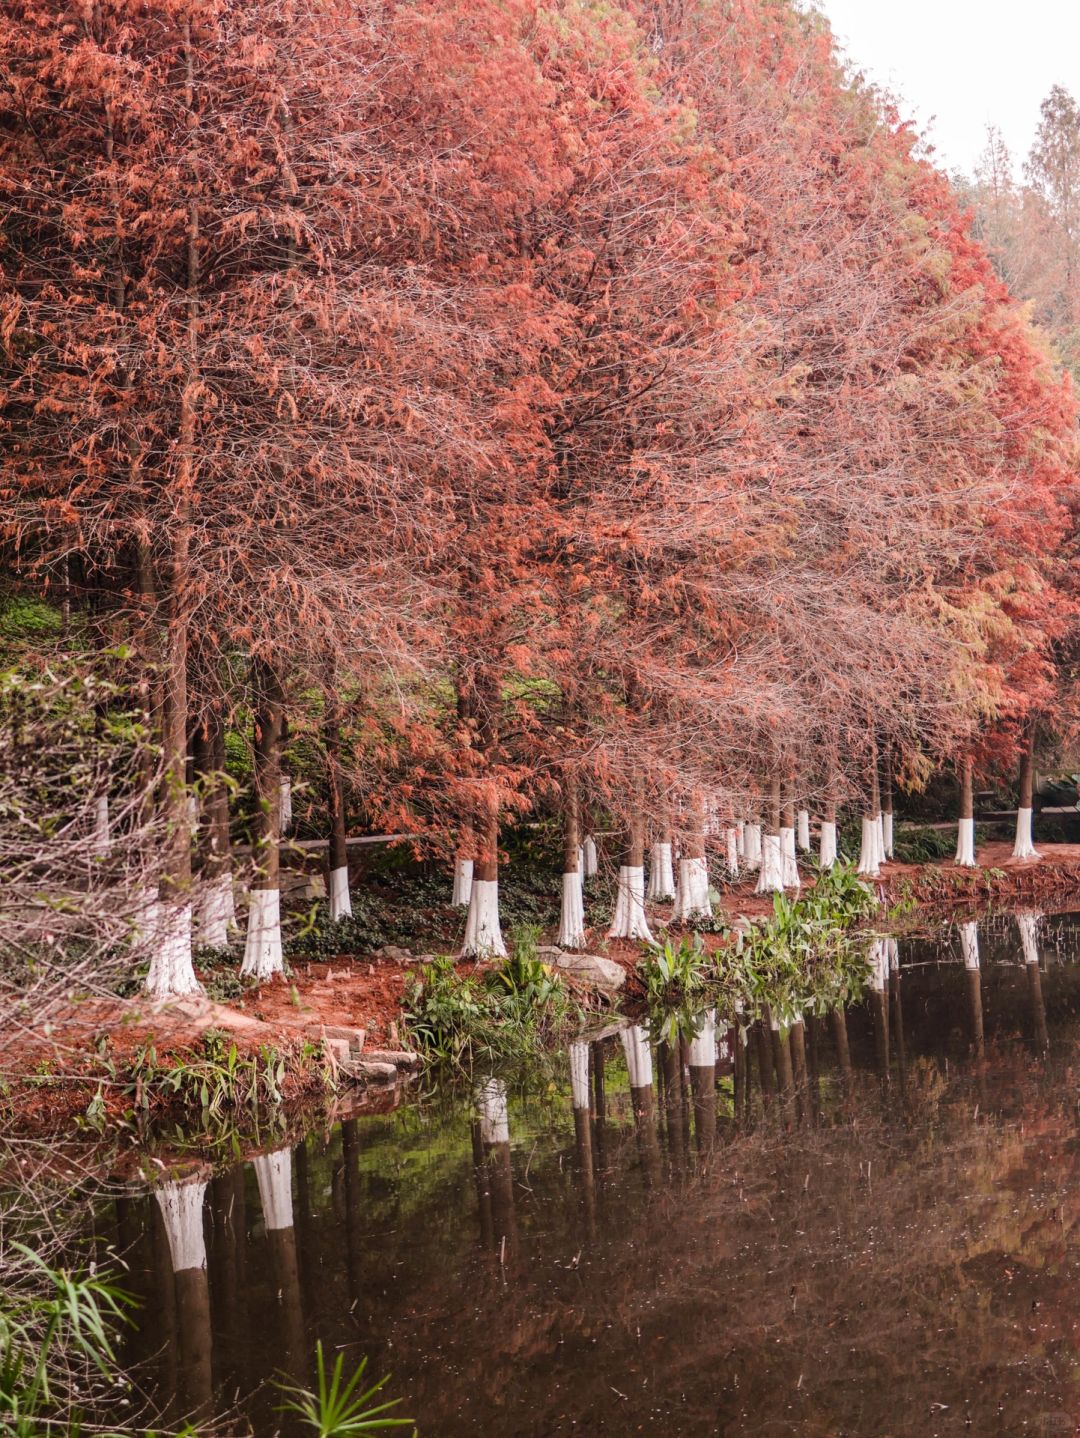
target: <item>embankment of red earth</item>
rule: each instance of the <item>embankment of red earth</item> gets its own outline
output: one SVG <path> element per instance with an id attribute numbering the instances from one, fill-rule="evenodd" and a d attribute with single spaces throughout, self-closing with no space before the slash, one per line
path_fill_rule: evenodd
<path id="1" fill-rule="evenodd" d="M 163 1003 L 141 998 L 87 1001 L 51 1018 L 49 1034 L 25 1032 L 0 1045 L 0 1078 L 4 1083 L 0 1130 L 25 1134 L 84 1122 L 100 1129 L 132 1115 L 167 1116 L 179 1104 L 181 1087 L 196 1088 L 204 1078 L 211 1092 L 230 1062 L 242 1068 L 231 1102 L 247 1083 L 257 1085 L 259 1102 L 310 1102 L 349 1083 L 348 1065 L 336 1060 L 349 1047 L 342 1035 L 363 1033 L 362 1057 L 379 1059 L 409 1047 L 402 1009 L 409 984 L 424 965 L 397 948 L 394 952 L 294 962 L 292 970 L 226 1003 L 203 997 Z M 943 918 L 976 914 L 988 907 L 1059 910 L 1080 902 L 1080 845 L 1045 845 L 1040 860 L 1014 861 L 1007 843 L 982 845 L 976 869 L 961 868 L 952 863 L 887 864 L 875 884 L 884 906 L 898 917 Z M 755 894 L 749 877 L 725 889 L 718 917 L 733 923 L 740 916 L 752 918 L 771 911 L 772 897 Z M 608 941 L 602 928 L 589 931 L 589 949 L 633 970 L 642 952 L 638 942 Z M 658 928 L 669 910 L 650 906 Z M 711 933 L 705 943 L 712 949 L 724 941 Z M 169 1074 L 183 1069 L 174 1089 Z"/>

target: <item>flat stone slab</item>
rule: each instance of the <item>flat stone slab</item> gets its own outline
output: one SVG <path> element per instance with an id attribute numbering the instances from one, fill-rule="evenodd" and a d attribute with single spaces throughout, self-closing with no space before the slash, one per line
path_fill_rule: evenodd
<path id="1" fill-rule="evenodd" d="M 604 990 L 613 992 L 621 988 L 626 981 L 626 972 L 620 964 L 598 955 L 580 954 L 559 951 L 558 958 L 554 960 L 555 966 L 582 981 Z"/>
<path id="2" fill-rule="evenodd" d="M 323 1025 L 309 1030 L 309 1037 L 326 1040 L 338 1044 L 344 1044 L 354 1056 L 358 1056 L 363 1049 L 366 1036 L 366 1029 L 332 1025 Z"/>
<path id="3" fill-rule="evenodd" d="M 386 1049 L 372 1049 L 364 1051 L 363 1062 L 389 1064 L 399 1069 L 412 1069 L 420 1066 L 420 1056 L 410 1051 Z"/>
<path id="4" fill-rule="evenodd" d="M 366 1060 L 350 1063 L 348 1072 L 356 1077 L 369 1080 L 384 1082 L 396 1081 L 398 1070 L 396 1065 L 392 1063 L 374 1062 Z"/>

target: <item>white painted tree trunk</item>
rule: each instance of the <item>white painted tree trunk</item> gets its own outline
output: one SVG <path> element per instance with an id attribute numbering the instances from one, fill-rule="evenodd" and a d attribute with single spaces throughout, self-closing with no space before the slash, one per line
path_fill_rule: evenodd
<path id="1" fill-rule="evenodd" d="M 796 817 L 796 836 L 798 847 L 802 852 L 809 852 L 811 848 L 810 825 L 810 816 L 808 811 L 804 809 L 798 809 Z"/>
<path id="2" fill-rule="evenodd" d="M 703 857 L 681 859 L 679 863 L 679 882 L 673 913 L 674 921 L 687 922 L 712 916 L 712 907 L 709 895 L 709 883 L 707 860 Z"/>
<path id="3" fill-rule="evenodd" d="M 557 942 L 561 948 L 572 950 L 583 950 L 586 943 L 583 904 L 583 888 L 581 875 L 578 871 L 562 874 L 562 895 L 560 925 Z"/>
<path id="4" fill-rule="evenodd" d="M 284 965 L 280 911 L 280 889 L 253 889 L 249 891 L 249 908 L 244 957 L 241 967 L 241 976 L 265 979 L 284 971 Z"/>
<path id="5" fill-rule="evenodd" d="M 762 828 L 760 824 L 755 822 L 747 822 L 745 829 L 745 866 L 748 871 L 755 871 L 761 869 L 763 856 L 762 837 Z"/>
<path id="6" fill-rule="evenodd" d="M 351 896 L 349 886 L 348 866 L 342 866 L 329 872 L 329 917 L 333 923 L 352 916 Z"/>
<path id="7" fill-rule="evenodd" d="M 961 952 L 965 969 L 978 969 L 980 965 L 977 926 L 975 922 L 964 922 L 959 925 Z"/>
<path id="8" fill-rule="evenodd" d="M 1013 853 L 1013 857 L 1019 859 L 1037 859 L 1041 858 L 1033 843 L 1033 810 L 1029 808 L 1020 808 L 1018 812 Z"/>
<path id="9" fill-rule="evenodd" d="M 206 1269 L 206 1250 L 203 1220 L 204 1197 L 208 1185 L 206 1181 L 199 1180 L 182 1183 L 171 1181 L 163 1184 L 153 1191 L 160 1209 L 167 1239 L 174 1273 L 195 1269 Z"/>
<path id="10" fill-rule="evenodd" d="M 786 826 L 780 830 L 782 873 L 783 888 L 801 888 L 801 881 L 797 861 L 795 828 Z"/>
<path id="11" fill-rule="evenodd" d="M 587 835 L 582 846 L 583 850 L 584 865 L 582 871 L 584 878 L 588 879 L 596 876 L 598 871 L 598 862 L 596 845 L 593 836 Z"/>
<path id="12" fill-rule="evenodd" d="M 508 1102 L 506 1081 L 495 1078 L 489 1078 L 477 1087 L 475 1097 L 480 1126 L 482 1143 L 486 1146 L 509 1143 Z"/>
<path id="13" fill-rule="evenodd" d="M 292 791 L 291 777 L 283 775 L 280 780 L 280 832 L 283 836 L 291 827 L 293 818 Z"/>
<path id="14" fill-rule="evenodd" d="M 193 832 L 197 829 L 199 818 L 199 801 L 197 795 L 189 793 L 186 798 L 186 815 L 188 828 Z"/>
<path id="15" fill-rule="evenodd" d="M 624 1051 L 631 1088 L 639 1089 L 651 1087 L 653 1080 L 652 1055 L 648 1039 L 648 1030 L 639 1025 L 631 1025 L 621 1029 L 620 1036 Z"/>
<path id="16" fill-rule="evenodd" d="M 974 818 L 960 818 L 958 826 L 958 839 L 955 860 L 956 864 L 965 867 L 976 867 L 976 862 L 974 836 Z"/>
<path id="17" fill-rule="evenodd" d="M 717 1061 L 717 1052 L 715 1010 L 709 1009 L 703 1016 L 700 1027 L 689 1044 L 688 1063 L 689 1067 L 713 1067 Z"/>
<path id="18" fill-rule="evenodd" d="M 878 826 L 876 821 L 870 814 L 863 814 L 862 822 L 861 847 L 857 870 L 860 875 L 875 878 L 880 876 L 880 863 L 878 845 Z"/>
<path id="19" fill-rule="evenodd" d="M 102 859 L 107 856 L 111 847 L 111 832 L 109 799 L 108 792 L 96 795 L 94 802 L 94 817 L 92 839 L 92 857 Z"/>
<path id="20" fill-rule="evenodd" d="M 198 936 L 200 945 L 216 948 L 226 947 L 230 940 L 230 929 L 235 923 L 235 907 L 231 876 L 228 872 L 219 874 L 207 883 L 202 894 L 198 922 Z"/>
<path id="21" fill-rule="evenodd" d="M 1016 915 L 1020 933 L 1023 957 L 1025 964 L 1039 965 L 1038 940 L 1038 927 L 1041 916 L 1038 912 L 1024 912 Z"/>
<path id="22" fill-rule="evenodd" d="M 452 904 L 457 907 L 469 907 L 473 882 L 474 860 L 467 858 L 456 858 L 454 866 L 454 872 Z"/>
<path id="23" fill-rule="evenodd" d="M 615 908 L 611 927 L 608 934 L 608 938 L 627 938 L 653 942 L 646 918 L 644 902 L 645 886 L 643 867 L 625 865 L 620 868 Z"/>
<path id="24" fill-rule="evenodd" d="M 292 1193 L 292 1155 L 290 1149 L 284 1148 L 274 1152 L 256 1156 L 253 1161 L 266 1229 L 272 1231 L 292 1228 L 294 1224 Z"/>
<path id="25" fill-rule="evenodd" d="M 784 887 L 783 859 L 780 834 L 767 834 L 762 835 L 762 844 L 760 869 L 756 892 L 761 893 L 782 892 Z"/>
<path id="26" fill-rule="evenodd" d="M 589 1074 L 589 1044 L 583 1041 L 569 1044 L 569 1053 L 573 1109 L 578 1110 L 590 1110 Z"/>
<path id="27" fill-rule="evenodd" d="M 162 902 L 157 906 L 156 929 L 150 966 L 145 983 L 146 991 L 156 999 L 180 997 L 204 992 L 194 973 L 192 958 L 192 909 L 190 904 L 175 905 Z"/>
<path id="28" fill-rule="evenodd" d="M 837 860 L 837 827 L 834 821 L 824 820 L 821 825 L 819 849 L 819 863 L 822 870 L 831 869 Z"/>
<path id="29" fill-rule="evenodd" d="M 673 851 L 671 842 L 657 842 L 651 848 L 650 867 L 647 896 L 650 900 L 669 902 L 674 898 L 676 890 L 673 867 Z"/>
<path id="30" fill-rule="evenodd" d="M 894 817 L 892 811 L 882 813 L 883 860 L 891 860 L 894 856 Z"/>
<path id="31" fill-rule="evenodd" d="M 728 827 L 725 834 L 726 848 L 726 866 L 729 873 L 732 877 L 738 876 L 740 867 L 739 832 L 738 827 Z"/>
<path id="32" fill-rule="evenodd" d="M 497 880 L 483 880 L 473 878 L 462 956 L 483 958 L 506 957 L 507 952 L 501 932 L 499 913 Z"/>

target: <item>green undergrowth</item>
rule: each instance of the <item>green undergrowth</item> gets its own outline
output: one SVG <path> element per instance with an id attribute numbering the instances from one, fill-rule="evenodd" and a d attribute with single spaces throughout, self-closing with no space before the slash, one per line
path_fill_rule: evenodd
<path id="1" fill-rule="evenodd" d="M 744 930 L 709 954 L 699 935 L 684 936 L 677 946 L 671 940 L 651 948 L 643 957 L 638 969 L 653 1016 L 666 1009 L 717 1007 L 727 1014 L 742 1013 L 750 1020 L 768 1009 L 786 1023 L 798 1014 L 823 1013 L 859 994 L 869 971 L 867 952 L 872 936 L 858 928 L 878 905 L 872 889 L 858 878 L 850 864 L 838 864 L 818 875 L 814 885 L 793 899 L 784 894 L 775 894 L 772 914 Z"/>
<path id="2" fill-rule="evenodd" d="M 511 955 L 499 968 L 467 973 L 458 970 L 452 957 L 440 957 L 413 979 L 405 997 L 406 1021 L 411 1040 L 431 1061 L 469 1072 L 475 1067 L 501 1066 L 513 1062 L 539 1062 L 545 1054 L 581 1025 L 582 1011 L 557 972 L 537 957 L 539 930 L 535 925 L 518 926 L 510 933 Z"/>

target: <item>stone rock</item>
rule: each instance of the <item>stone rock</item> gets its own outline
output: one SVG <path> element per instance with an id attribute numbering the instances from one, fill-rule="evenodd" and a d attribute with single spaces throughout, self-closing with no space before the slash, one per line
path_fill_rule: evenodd
<path id="1" fill-rule="evenodd" d="M 412 1069 L 418 1067 L 420 1063 L 419 1055 L 406 1050 L 390 1049 L 373 1049 L 364 1051 L 364 1062 L 391 1064 L 400 1069 Z"/>
<path id="2" fill-rule="evenodd" d="M 626 972 L 618 963 L 597 955 L 566 953 L 561 952 L 556 962 L 557 967 L 582 981 L 604 990 L 614 991 L 619 989 L 625 984 Z"/>
<path id="3" fill-rule="evenodd" d="M 394 1081 L 397 1077 L 397 1066 L 393 1063 L 370 1061 L 366 1059 L 355 1063 L 351 1067 L 351 1072 L 358 1077 L 381 1082 Z"/>
<path id="4" fill-rule="evenodd" d="M 366 1029 L 343 1026 L 326 1025 L 310 1031 L 310 1036 L 314 1038 L 337 1044 L 344 1044 L 349 1052 L 354 1056 L 358 1056 L 364 1048 Z"/>
<path id="5" fill-rule="evenodd" d="M 404 964 L 413 962 L 413 956 L 410 950 L 396 945 L 385 945 L 374 952 L 374 957 Z"/>
<path id="6" fill-rule="evenodd" d="M 557 946 L 547 945 L 538 945 L 536 951 L 537 957 L 550 964 L 557 964 L 564 952 Z"/>

